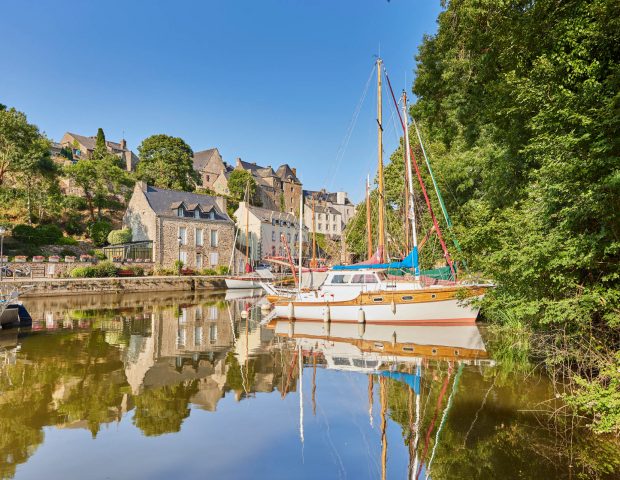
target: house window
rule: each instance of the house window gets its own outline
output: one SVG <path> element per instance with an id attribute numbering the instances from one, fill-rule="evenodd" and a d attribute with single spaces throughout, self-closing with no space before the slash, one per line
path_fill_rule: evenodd
<path id="1" fill-rule="evenodd" d="M 187 245 L 187 229 L 184 227 L 179 227 L 179 237 L 181 245 Z"/>
<path id="2" fill-rule="evenodd" d="M 214 253 L 210 253 L 210 265 L 213 266 L 217 266 L 219 261 L 219 254 L 216 252 L 212 252 Z"/>
<path id="3" fill-rule="evenodd" d="M 210 246 L 213 247 L 217 247 L 218 245 L 218 231 L 216 230 L 211 230 L 210 233 Z"/>
<path id="4" fill-rule="evenodd" d="M 203 230 L 197 228 L 195 231 L 195 242 L 196 246 L 203 246 Z"/>
<path id="5" fill-rule="evenodd" d="M 209 307 L 209 319 L 212 320 L 217 320 L 218 318 L 218 310 L 217 306 L 213 306 Z"/>
<path id="6" fill-rule="evenodd" d="M 177 331 L 177 348 L 181 348 L 185 346 L 186 342 L 186 331 L 184 327 L 179 327 Z"/>
<path id="7" fill-rule="evenodd" d="M 209 327 L 209 339 L 210 343 L 215 343 L 217 340 L 217 325 L 215 324 L 211 324 Z"/>
<path id="8" fill-rule="evenodd" d="M 200 218 L 200 211 L 197 207 L 194 211 L 194 218 Z"/>
<path id="9" fill-rule="evenodd" d="M 200 253 L 196 253 L 196 268 L 202 268 L 203 266 L 202 254 Z"/>
<path id="10" fill-rule="evenodd" d="M 209 211 L 207 218 L 211 220 L 214 220 L 215 218 L 215 212 L 211 211 L 210 213 Z"/>
<path id="11" fill-rule="evenodd" d="M 202 326 L 196 326 L 194 329 L 194 345 L 199 347 L 202 343 Z"/>
<path id="12" fill-rule="evenodd" d="M 287 240 L 290 245 L 291 239 L 291 235 L 289 232 L 287 235 Z"/>
<path id="13" fill-rule="evenodd" d="M 333 226 L 333 231 L 337 231 L 337 226 L 335 223 Z"/>
<path id="14" fill-rule="evenodd" d="M 183 217 L 184 215 L 184 211 L 183 207 L 180 207 L 177 209 L 177 213 L 178 217 Z"/>
<path id="15" fill-rule="evenodd" d="M 187 264 L 187 252 L 183 251 L 181 251 L 179 255 L 179 259 L 183 264 L 185 267 Z"/>
<path id="16" fill-rule="evenodd" d="M 276 232 L 274 231 L 272 231 L 272 241 L 275 242 L 276 240 Z"/>
<path id="17" fill-rule="evenodd" d="M 322 224 L 319 223 L 318 226 L 318 230 L 322 230 Z"/>
<path id="18" fill-rule="evenodd" d="M 328 224 L 326 224 L 326 230 L 329 231 L 330 229 L 330 225 Z"/>

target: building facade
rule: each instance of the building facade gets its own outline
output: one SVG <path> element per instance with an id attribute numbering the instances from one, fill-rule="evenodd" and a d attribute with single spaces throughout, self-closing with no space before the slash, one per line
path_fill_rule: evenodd
<path id="1" fill-rule="evenodd" d="M 71 151 L 74 160 L 78 160 L 82 158 L 90 158 L 95 150 L 96 142 L 96 136 L 89 137 L 76 134 L 67 131 L 63 136 L 59 143 L 61 149 L 64 148 Z M 108 152 L 120 158 L 124 168 L 128 171 L 135 171 L 139 159 L 132 151 L 128 149 L 125 139 L 121 139 L 120 143 L 112 142 L 106 140 L 106 148 Z"/>
<path id="2" fill-rule="evenodd" d="M 226 202 L 224 198 L 172 190 L 149 186 L 144 182 L 137 182 L 123 219 L 124 226 L 132 229 L 132 241 L 137 242 L 152 241 L 153 261 L 158 265 L 170 267 L 179 259 L 187 267 L 192 269 L 213 268 L 228 266 L 234 242 L 234 224 L 226 212 Z"/>
<path id="3" fill-rule="evenodd" d="M 250 259 L 255 263 L 267 257 L 287 257 L 285 243 L 282 238 L 283 235 L 290 248 L 292 257 L 296 259 L 298 255 L 299 241 L 299 220 L 291 213 L 275 211 L 249 205 L 245 202 L 240 202 L 239 206 L 234 215 L 239 232 L 239 243 L 242 248 L 249 242 L 250 248 Z M 303 230 L 303 240 L 307 240 L 307 231 Z M 248 236 L 247 241 L 245 234 L 247 225 Z"/>
<path id="4" fill-rule="evenodd" d="M 316 191 L 304 190 L 304 224 L 312 232 L 312 213 L 314 204 L 314 223 L 316 232 L 336 237 L 340 237 L 346 226 L 353 217 L 355 213 L 355 207 L 348 197 L 347 192 L 337 192 L 329 193 L 324 190 Z"/>

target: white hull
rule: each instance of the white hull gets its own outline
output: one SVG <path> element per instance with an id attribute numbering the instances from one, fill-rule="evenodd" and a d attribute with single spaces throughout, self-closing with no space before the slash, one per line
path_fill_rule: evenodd
<path id="1" fill-rule="evenodd" d="M 293 318 L 301 320 L 319 320 L 324 321 L 328 312 L 330 322 L 343 322 L 356 323 L 361 319 L 360 308 L 363 312 L 363 317 L 366 323 L 392 323 L 397 322 L 404 325 L 439 324 L 473 324 L 478 316 L 479 308 L 473 306 L 469 303 L 474 297 L 465 301 L 453 299 L 438 301 L 389 305 L 391 304 L 367 305 L 332 305 L 328 302 L 316 302 L 316 305 L 293 304 Z M 289 318 L 291 314 L 289 305 L 278 304 L 274 307 L 276 311 L 276 317 Z"/>
<path id="2" fill-rule="evenodd" d="M 260 281 L 251 279 L 244 279 L 229 278 L 225 279 L 227 289 L 250 289 L 261 288 Z"/>

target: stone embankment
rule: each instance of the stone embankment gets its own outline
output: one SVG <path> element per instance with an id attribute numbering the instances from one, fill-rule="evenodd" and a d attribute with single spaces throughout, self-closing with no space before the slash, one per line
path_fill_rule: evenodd
<path id="1" fill-rule="evenodd" d="M 145 276 L 141 277 L 82 278 L 48 278 L 32 279 L 28 278 L 8 281 L 3 281 L 0 285 L 8 287 L 16 287 L 23 291 L 22 297 L 55 296 L 100 293 L 118 293 L 141 292 L 170 291 L 186 291 L 213 290 L 225 288 L 224 277 L 208 276 Z"/>

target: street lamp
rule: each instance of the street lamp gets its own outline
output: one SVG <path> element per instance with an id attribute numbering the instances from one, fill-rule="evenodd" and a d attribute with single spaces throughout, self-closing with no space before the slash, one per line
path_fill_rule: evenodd
<path id="1" fill-rule="evenodd" d="M 178 269 L 179 267 L 178 275 L 181 276 L 181 252 L 182 238 L 180 234 L 179 233 L 178 240 Z"/>
<path id="2" fill-rule="evenodd" d="M 4 227 L 0 226 L 0 281 L 2 281 L 4 273 L 4 265 L 3 246 L 3 241 L 6 230 Z"/>

